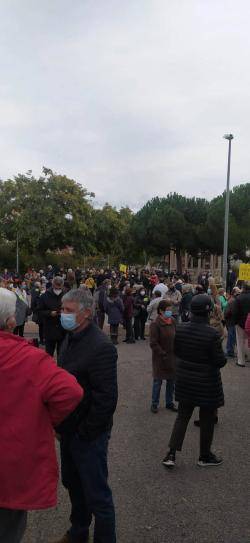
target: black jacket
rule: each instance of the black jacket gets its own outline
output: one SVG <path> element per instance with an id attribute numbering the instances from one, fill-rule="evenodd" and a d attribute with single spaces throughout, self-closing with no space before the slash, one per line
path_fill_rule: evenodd
<path id="1" fill-rule="evenodd" d="M 59 365 L 67 371 L 75 376 L 78 382 L 84 388 L 84 399 L 75 411 L 58 429 L 59 433 L 71 433 L 77 431 L 85 440 L 94 440 L 102 433 L 111 430 L 113 423 L 113 414 L 116 408 L 118 395 L 117 384 L 117 350 L 106 335 L 92 322 L 87 328 L 78 333 L 68 333 L 60 349 Z"/>
<path id="2" fill-rule="evenodd" d="M 233 324 L 237 324 L 238 325 L 242 328 L 244 329 L 248 313 L 250 313 L 250 290 L 245 292 L 244 292 L 237 296 L 232 305 L 231 310 L 232 320 Z"/>
<path id="3" fill-rule="evenodd" d="M 220 370 L 226 363 L 226 359 L 222 347 L 220 337 L 216 330 L 208 325 L 208 320 L 204 317 L 192 316 L 190 322 L 177 326 L 175 340 L 175 352 L 177 359 L 177 366 L 175 395 L 176 401 L 183 402 L 188 402 L 195 406 L 216 408 L 224 405 L 224 397 L 221 379 Z"/>
<path id="4" fill-rule="evenodd" d="M 43 322 L 44 326 L 44 335 L 45 339 L 61 341 L 65 337 L 65 332 L 60 322 L 61 301 L 64 294 L 63 292 L 59 295 L 55 294 L 52 288 L 43 293 L 40 297 L 37 311 L 39 320 Z M 53 317 L 51 314 L 52 311 L 58 311 L 58 315 Z"/>

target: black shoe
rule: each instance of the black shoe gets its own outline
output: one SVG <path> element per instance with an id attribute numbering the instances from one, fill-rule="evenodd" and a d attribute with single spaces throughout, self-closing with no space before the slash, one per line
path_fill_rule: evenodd
<path id="1" fill-rule="evenodd" d="M 171 452 L 170 451 L 164 459 L 163 458 L 162 464 L 169 469 L 173 469 L 175 465 L 175 454 Z"/>
<path id="2" fill-rule="evenodd" d="M 178 412 L 178 408 L 173 404 L 169 404 L 171 405 L 166 405 L 166 409 L 169 410 L 173 411 L 174 412 Z"/>
<path id="3" fill-rule="evenodd" d="M 158 407 L 155 405 L 151 405 L 151 412 L 155 414 L 158 413 Z"/>
<path id="4" fill-rule="evenodd" d="M 202 467 L 218 466 L 222 464 L 223 462 L 224 461 L 220 458 L 217 458 L 215 454 L 211 453 L 210 454 L 210 455 L 206 457 L 200 457 L 198 463 L 199 466 Z"/>
<path id="5" fill-rule="evenodd" d="M 129 344 L 135 344 L 135 340 L 126 340 L 126 343 Z"/>

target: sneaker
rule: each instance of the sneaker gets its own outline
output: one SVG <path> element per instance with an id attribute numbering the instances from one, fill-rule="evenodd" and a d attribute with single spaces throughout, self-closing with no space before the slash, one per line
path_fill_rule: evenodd
<path id="1" fill-rule="evenodd" d="M 166 409 L 170 410 L 174 412 L 178 412 L 178 408 L 174 405 L 176 404 L 169 404 L 171 405 L 166 405 Z"/>
<path id="2" fill-rule="evenodd" d="M 221 465 L 223 461 L 221 458 L 217 458 L 215 454 L 211 453 L 210 454 L 208 457 L 200 457 L 198 462 L 198 466 L 202 467 L 217 466 Z"/>
<path id="3" fill-rule="evenodd" d="M 237 362 L 236 361 L 236 366 L 243 367 L 245 367 L 245 364 L 240 364 Z"/>
<path id="4" fill-rule="evenodd" d="M 173 469 L 175 465 L 175 454 L 171 452 L 170 451 L 164 459 L 163 458 L 162 464 L 166 467 L 170 469 Z"/>
<path id="5" fill-rule="evenodd" d="M 156 405 L 152 405 L 151 408 L 151 412 L 155 414 L 158 413 L 158 407 Z"/>

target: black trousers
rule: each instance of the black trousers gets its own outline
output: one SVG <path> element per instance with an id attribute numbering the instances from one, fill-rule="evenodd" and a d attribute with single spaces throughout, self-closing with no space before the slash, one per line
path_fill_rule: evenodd
<path id="1" fill-rule="evenodd" d="M 178 408 L 178 412 L 176 420 L 173 429 L 169 444 L 169 449 L 181 451 L 185 436 L 188 424 L 196 406 L 189 403 L 184 403 L 180 402 Z M 214 408 L 200 407 L 200 456 L 205 457 L 209 455 L 213 439 L 214 429 Z"/>
<path id="2" fill-rule="evenodd" d="M 134 331 L 135 339 L 138 339 L 139 337 L 142 339 L 144 339 L 145 333 L 145 327 L 146 321 L 144 317 L 142 319 L 140 316 L 134 318 Z"/>
<path id="3" fill-rule="evenodd" d="M 134 340 L 134 336 L 132 322 L 132 318 L 128 318 L 126 319 L 125 320 L 126 338 L 127 341 L 132 341 Z"/>
<path id="4" fill-rule="evenodd" d="M 60 348 L 63 340 L 56 340 L 45 338 L 45 348 L 46 352 L 52 356 L 54 355 L 54 354 L 56 348 L 57 353 L 57 357 L 59 354 Z"/>
<path id="5" fill-rule="evenodd" d="M 16 326 L 14 330 L 14 334 L 16 335 L 20 335 L 18 336 L 22 337 L 24 336 L 24 331 L 25 323 L 22 325 Z"/>
<path id="6" fill-rule="evenodd" d="M 118 340 L 118 336 L 119 324 L 111 324 L 110 327 L 110 337 L 112 342 L 116 345 Z"/>
<path id="7" fill-rule="evenodd" d="M 27 518 L 27 512 L 19 510 L 4 509 L 0 508 L 0 543 L 21 543 L 26 528 Z"/>

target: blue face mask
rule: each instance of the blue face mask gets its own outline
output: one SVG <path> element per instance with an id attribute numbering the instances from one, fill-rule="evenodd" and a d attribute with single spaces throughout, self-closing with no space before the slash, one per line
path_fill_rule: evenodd
<path id="1" fill-rule="evenodd" d="M 171 310 L 167 310 L 164 312 L 164 316 L 167 318 L 168 318 L 172 317 L 172 311 Z"/>
<path id="2" fill-rule="evenodd" d="M 76 315 L 73 313 L 61 313 L 61 314 L 60 318 L 62 327 L 66 330 L 71 331 L 75 330 L 78 326 L 77 322 L 76 321 Z"/>
<path id="3" fill-rule="evenodd" d="M 207 290 L 207 294 L 210 295 L 212 294 L 212 291 L 209 287 Z"/>

